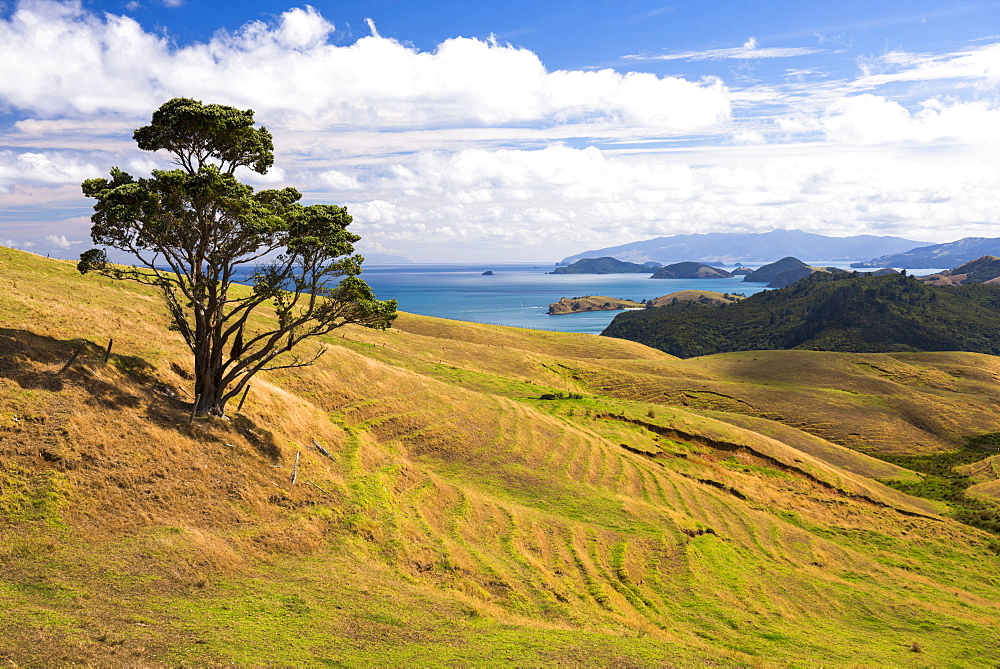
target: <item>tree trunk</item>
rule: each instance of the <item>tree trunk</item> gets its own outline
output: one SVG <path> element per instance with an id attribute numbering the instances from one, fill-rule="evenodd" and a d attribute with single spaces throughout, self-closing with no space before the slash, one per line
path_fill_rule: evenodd
<path id="1" fill-rule="evenodd" d="M 195 393 L 200 396 L 196 412 L 199 415 L 225 416 L 224 409 L 225 404 L 223 397 L 225 389 L 220 382 L 220 371 L 212 364 L 213 358 L 209 347 L 206 346 L 196 352 L 195 369 Z"/>

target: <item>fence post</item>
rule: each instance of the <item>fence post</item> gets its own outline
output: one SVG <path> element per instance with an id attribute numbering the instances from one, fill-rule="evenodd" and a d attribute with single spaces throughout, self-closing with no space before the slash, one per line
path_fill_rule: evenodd
<path id="1" fill-rule="evenodd" d="M 106 365 L 110 357 L 113 344 L 113 338 L 109 338 L 109 341 L 106 350 L 103 363 Z"/>
<path id="2" fill-rule="evenodd" d="M 297 451 L 291 479 L 291 484 L 295 485 L 297 478 L 297 470 L 299 462 L 301 451 Z"/>
<path id="3" fill-rule="evenodd" d="M 192 408 L 192 411 L 188 422 L 189 424 L 193 423 L 197 410 L 201 395 L 196 393 Z"/>
<path id="4" fill-rule="evenodd" d="M 66 371 L 75 361 L 84 348 L 86 342 L 84 339 L 78 346 L 71 356 L 61 369 L 58 371 L 56 375 L 60 375 Z"/>
<path id="5" fill-rule="evenodd" d="M 240 413 L 243 407 L 249 391 L 250 389 L 250 384 L 248 384 L 245 389 L 243 393 L 237 408 L 236 413 Z"/>

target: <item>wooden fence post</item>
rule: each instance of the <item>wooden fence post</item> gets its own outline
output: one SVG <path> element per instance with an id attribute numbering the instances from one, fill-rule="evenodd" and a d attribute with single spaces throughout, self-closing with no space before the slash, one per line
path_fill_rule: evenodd
<path id="1" fill-rule="evenodd" d="M 110 357 L 113 344 L 113 338 L 109 338 L 109 341 L 106 350 L 103 363 L 107 364 Z"/>
<path id="2" fill-rule="evenodd" d="M 189 424 L 193 423 L 197 410 L 201 395 L 200 394 L 196 394 L 193 404 L 191 414 L 188 422 Z"/>
<path id="3" fill-rule="evenodd" d="M 71 356 L 62 368 L 58 371 L 56 375 L 60 375 L 63 373 L 74 363 L 78 356 L 82 351 L 86 343 L 85 339 L 78 346 Z"/>
<path id="4" fill-rule="evenodd" d="M 243 393 L 240 401 L 237 408 L 236 413 L 240 413 L 243 407 L 249 391 L 250 389 L 250 384 L 248 384 L 245 389 Z"/>
<path id="5" fill-rule="evenodd" d="M 295 485 L 297 478 L 297 472 L 301 450 L 297 451 L 291 479 L 291 484 Z"/>

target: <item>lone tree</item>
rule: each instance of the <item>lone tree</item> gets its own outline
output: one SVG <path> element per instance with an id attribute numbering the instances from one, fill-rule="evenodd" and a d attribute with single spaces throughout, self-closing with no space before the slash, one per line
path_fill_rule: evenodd
<path id="1" fill-rule="evenodd" d="M 95 248 L 82 253 L 78 270 L 159 287 L 172 317 L 172 329 L 178 330 L 193 354 L 198 413 L 223 416 L 227 401 L 242 391 L 252 376 L 261 371 L 312 364 L 324 350 L 305 356 L 288 353 L 302 341 L 350 323 L 385 330 L 395 317 L 396 301 L 379 301 L 359 275 L 363 258 L 354 254 L 353 244 L 361 238 L 347 231 L 351 219 L 345 208 L 331 205 L 300 205 L 301 194 L 293 188 L 257 191 L 236 179 L 233 172 L 241 165 L 263 175 L 274 162 L 272 136 L 265 128 L 254 128 L 253 111 L 175 97 L 153 113 L 151 124 L 136 130 L 133 136 L 142 150 L 170 152 L 179 169 L 153 171 L 151 177 L 136 179 L 115 167 L 108 178 L 89 179 L 82 184 L 84 194 L 95 199 L 91 233 L 94 244 L 126 251 L 141 263 L 130 267 L 111 265 L 104 249 Z M 237 278 L 251 284 L 251 288 L 233 288 Z"/>

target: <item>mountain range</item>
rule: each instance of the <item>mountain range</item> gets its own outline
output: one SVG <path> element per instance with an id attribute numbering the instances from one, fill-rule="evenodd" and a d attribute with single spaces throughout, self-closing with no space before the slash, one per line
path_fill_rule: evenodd
<path id="1" fill-rule="evenodd" d="M 909 269 L 944 268 L 953 268 L 985 256 L 1000 256 L 1000 238 L 969 237 L 948 243 L 922 246 L 903 252 L 886 254 L 865 262 L 852 263 L 851 267 L 862 268 L 870 268 L 893 267 Z"/>
<path id="2" fill-rule="evenodd" d="M 814 260 L 843 261 L 901 253 L 928 243 L 898 237 L 865 235 L 846 237 L 833 237 L 795 230 L 775 230 L 767 233 L 710 233 L 668 236 L 584 252 L 564 258 L 560 264 L 569 264 L 580 259 L 607 256 L 634 263 L 653 262 L 668 263 L 683 261 L 743 263 L 748 262 L 770 262 L 778 258 L 789 256 Z"/>

